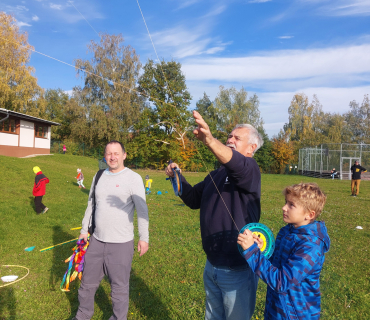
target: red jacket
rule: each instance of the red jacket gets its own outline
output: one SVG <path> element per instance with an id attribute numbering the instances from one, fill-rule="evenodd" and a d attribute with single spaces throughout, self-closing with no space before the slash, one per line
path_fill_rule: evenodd
<path id="1" fill-rule="evenodd" d="M 49 179 L 40 171 L 36 174 L 35 181 L 35 183 L 33 189 L 33 195 L 36 196 L 41 196 L 45 195 L 46 184 L 49 183 Z"/>

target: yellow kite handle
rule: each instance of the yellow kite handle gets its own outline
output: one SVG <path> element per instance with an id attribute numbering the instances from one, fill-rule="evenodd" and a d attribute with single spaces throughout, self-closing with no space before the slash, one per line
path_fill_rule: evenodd
<path id="1" fill-rule="evenodd" d="M 71 230 L 78 230 L 83 228 L 81 227 L 78 227 L 74 228 L 69 229 Z"/>
<path id="2" fill-rule="evenodd" d="M 40 252 L 41 252 L 52 249 L 57 246 L 58 246 L 68 243 L 78 240 L 78 238 L 76 238 L 71 240 L 58 244 L 57 244 L 53 246 L 48 247 L 40 250 Z"/>

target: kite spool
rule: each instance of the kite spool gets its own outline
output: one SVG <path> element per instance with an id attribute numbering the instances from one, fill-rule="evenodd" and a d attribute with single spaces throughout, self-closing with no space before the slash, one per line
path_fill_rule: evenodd
<path id="1" fill-rule="evenodd" d="M 260 250 L 267 260 L 271 257 L 275 248 L 275 240 L 274 236 L 272 232 L 268 227 L 263 224 L 259 223 L 250 223 L 243 227 L 240 231 L 240 233 L 244 233 L 245 230 L 248 229 L 254 234 L 255 234 L 260 238 L 262 239 L 264 243 L 261 249 Z M 238 243 L 238 248 L 240 253 L 243 255 L 244 250 Z"/>
<path id="2" fill-rule="evenodd" d="M 178 168 L 172 168 L 174 176 L 175 177 L 170 177 L 165 179 L 170 181 L 173 187 L 174 192 L 176 196 L 181 196 L 182 194 L 182 186 L 180 169 Z"/>

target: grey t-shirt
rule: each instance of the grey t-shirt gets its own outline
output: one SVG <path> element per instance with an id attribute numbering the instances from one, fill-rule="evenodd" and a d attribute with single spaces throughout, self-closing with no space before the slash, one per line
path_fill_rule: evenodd
<path id="1" fill-rule="evenodd" d="M 119 172 L 114 174 L 108 170 L 104 171 L 97 184 L 95 194 L 96 200 L 95 223 L 94 237 L 102 242 L 115 243 L 124 243 L 134 239 L 134 228 L 133 221 L 135 207 L 137 212 L 138 226 L 140 240 L 149 243 L 149 234 L 148 227 L 149 223 L 148 212 L 145 196 L 145 191 L 141 176 L 128 168 L 126 168 Z M 95 178 L 94 177 L 90 191 L 87 208 L 82 223 L 81 234 L 87 234 L 92 211 L 92 195 Z"/>

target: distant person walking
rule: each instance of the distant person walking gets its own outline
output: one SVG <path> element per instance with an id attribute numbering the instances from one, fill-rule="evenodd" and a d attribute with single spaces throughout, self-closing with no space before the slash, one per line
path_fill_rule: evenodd
<path id="1" fill-rule="evenodd" d="M 83 186 L 84 176 L 80 168 L 78 168 L 77 171 L 78 175 L 77 173 L 77 177 L 76 177 L 79 188 L 81 188 L 85 189 L 85 188 L 84 184 Z"/>
<path id="2" fill-rule="evenodd" d="M 65 154 L 67 149 L 66 150 L 66 146 L 64 144 L 63 147 L 63 154 Z"/>
<path id="3" fill-rule="evenodd" d="M 46 184 L 49 183 L 49 179 L 42 173 L 41 169 L 37 166 L 36 166 L 32 168 L 35 174 L 36 174 L 35 181 L 33 189 L 33 194 L 35 197 L 34 201 L 35 205 L 36 212 L 37 214 L 46 213 L 49 209 L 42 203 L 42 199 L 45 194 L 46 190 Z"/>
<path id="4" fill-rule="evenodd" d="M 361 173 L 363 172 L 367 172 L 367 170 L 359 164 L 359 161 L 355 161 L 355 164 L 351 167 L 352 177 L 351 184 L 351 188 L 352 196 L 357 196 L 359 193 L 361 178 Z"/>

